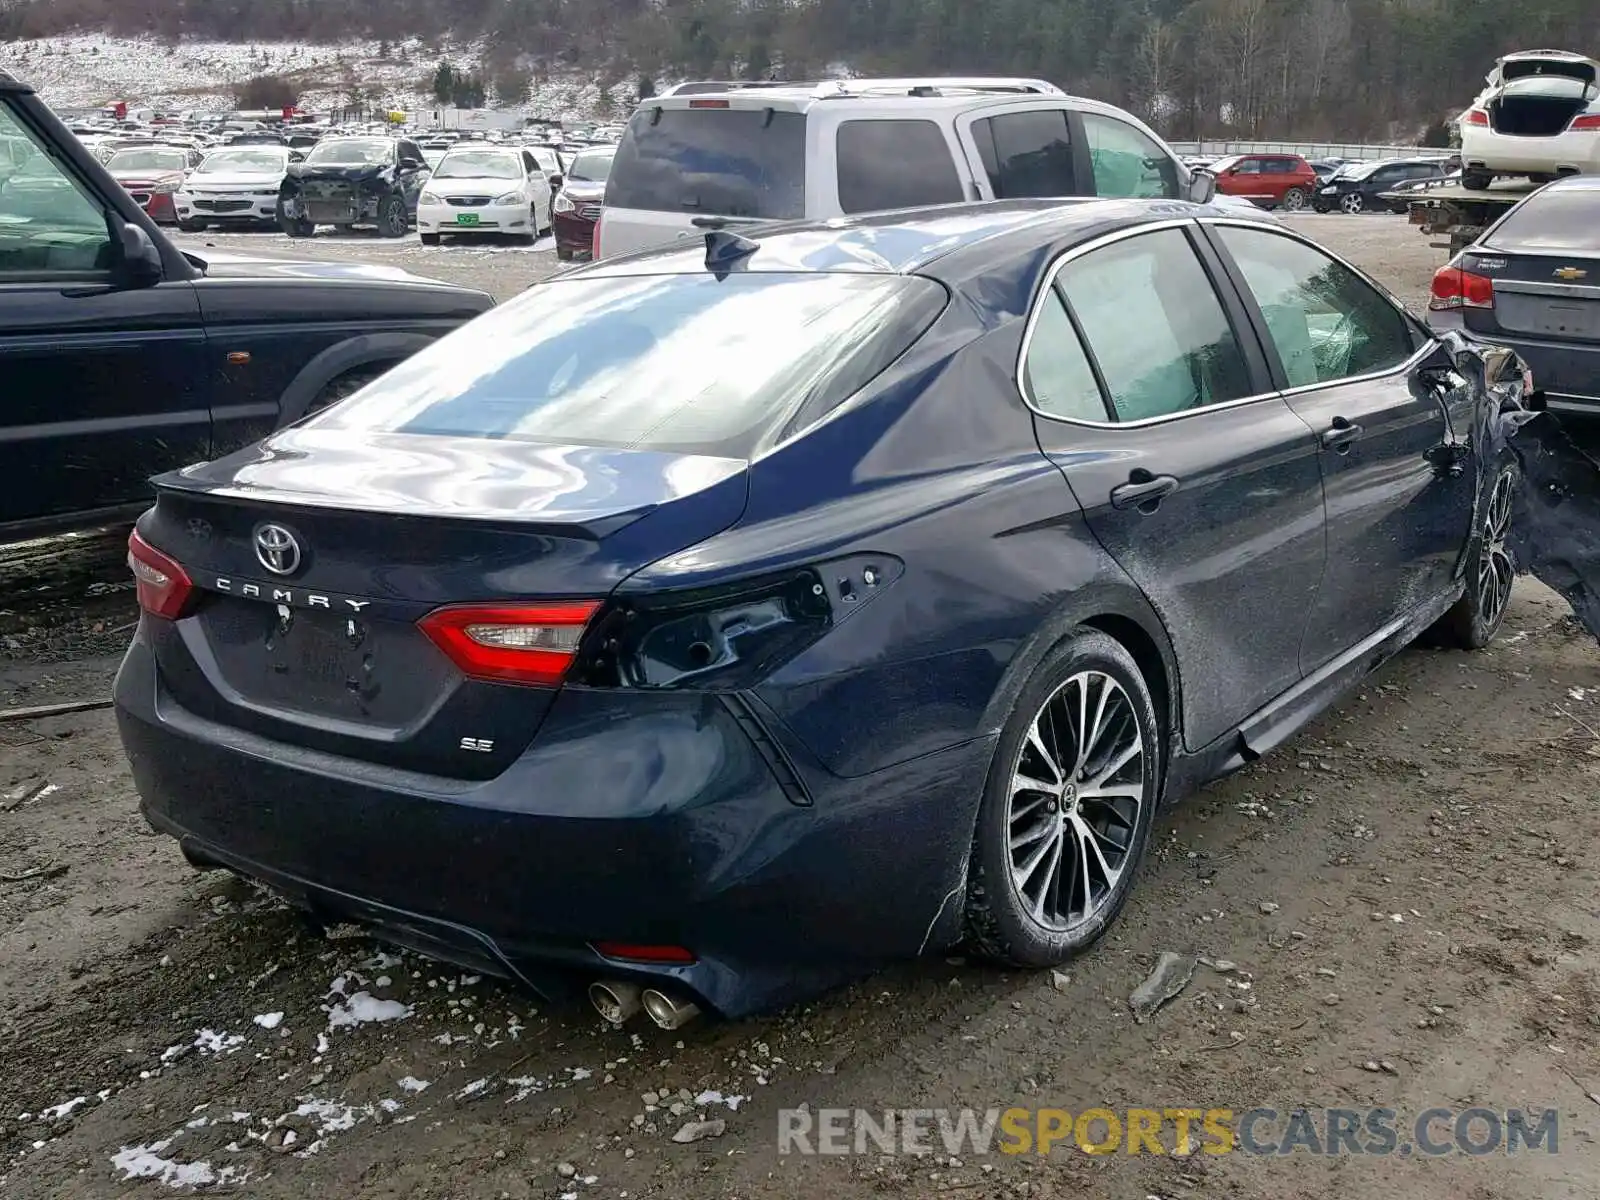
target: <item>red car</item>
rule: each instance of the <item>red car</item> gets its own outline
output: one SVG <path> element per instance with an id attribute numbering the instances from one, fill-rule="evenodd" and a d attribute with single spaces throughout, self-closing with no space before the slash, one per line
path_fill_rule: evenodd
<path id="1" fill-rule="evenodd" d="M 1307 207 L 1315 193 L 1318 181 L 1315 171 L 1302 156 L 1284 154 L 1248 154 L 1219 159 L 1208 168 L 1217 178 L 1218 191 L 1228 195 L 1246 198 L 1265 208 L 1282 208 L 1289 211 L 1298 211 Z"/>
<path id="2" fill-rule="evenodd" d="M 591 256 L 595 228 L 601 211 L 606 183 L 615 150 L 615 146 L 598 146 L 584 149 L 576 155 L 552 204 L 552 218 L 559 260 L 587 259 Z"/>
<path id="3" fill-rule="evenodd" d="M 179 147 L 157 146 L 139 146 L 116 151 L 106 163 L 107 170 L 127 190 L 153 220 L 160 223 L 175 224 L 177 220 L 173 199 L 195 157 L 191 152 Z"/>

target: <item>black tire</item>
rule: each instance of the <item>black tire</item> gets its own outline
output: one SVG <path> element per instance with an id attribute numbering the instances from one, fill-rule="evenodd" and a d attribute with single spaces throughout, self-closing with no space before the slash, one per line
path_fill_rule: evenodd
<path id="1" fill-rule="evenodd" d="M 309 238 L 315 235 L 315 227 L 314 223 L 304 218 L 292 219 L 284 215 L 280 206 L 278 221 L 279 228 L 291 238 Z"/>
<path id="2" fill-rule="evenodd" d="M 977 952 L 1000 963 L 1029 968 L 1059 964 L 1096 941 L 1116 917 L 1130 893 L 1147 846 L 1162 775 L 1160 726 L 1148 687 L 1131 655 L 1120 643 L 1095 629 L 1081 628 L 1047 655 L 1019 694 L 998 742 L 980 808 L 971 856 L 965 912 L 967 939 Z M 1046 894 L 1041 875 L 1028 875 L 1024 882 L 1040 879 L 1040 896 L 1026 898 L 1014 877 L 1014 853 L 1036 854 L 1043 840 L 1053 835 L 1059 842 L 1055 862 L 1081 851 L 1083 831 L 1101 820 L 1120 843 L 1101 837 L 1095 842 L 1114 862 L 1116 880 L 1091 867 L 1105 885 L 1096 899 L 1092 879 L 1084 890 L 1089 900 L 1078 920 L 1072 920 L 1072 901 L 1083 876 L 1074 867 L 1064 908 L 1039 919 L 1028 907 L 1061 903 L 1060 890 Z M 1095 681 L 1112 680 L 1117 687 L 1100 738 L 1086 760 L 1067 768 L 1058 790 L 1013 788 L 1020 772 L 1043 782 L 1054 768 L 1037 748 L 1047 739 L 1061 759 L 1074 756 L 1078 680 L 1089 680 L 1088 712 L 1096 711 Z M 1137 739 L 1139 754 L 1104 778 L 1139 794 L 1137 810 L 1109 819 L 1117 801 L 1087 799 L 1091 777 L 1122 739 Z M 1057 826 L 1061 830 L 1013 848 L 1014 832 L 1021 825 L 1024 835 Z M 1013 792 L 1024 799 L 1021 813 L 1012 811 Z M 1037 722 L 1042 731 L 1039 743 L 1029 740 Z M 1050 875 L 1048 852 L 1042 864 Z"/>
<path id="3" fill-rule="evenodd" d="M 557 251 L 558 261 L 572 261 L 574 258 L 574 253 L 572 249 L 568 247 L 557 246 Z"/>
<path id="4" fill-rule="evenodd" d="M 394 194 L 387 197 L 381 202 L 377 216 L 377 228 L 380 235 L 387 238 L 404 238 L 409 230 L 409 221 L 404 198 L 401 194 Z"/>
<path id="5" fill-rule="evenodd" d="M 1297 187 L 1291 187 L 1285 193 L 1283 199 L 1279 202 L 1279 207 L 1286 211 L 1293 212 L 1303 211 L 1307 206 L 1309 198 L 1304 189 Z"/>
<path id="6" fill-rule="evenodd" d="M 1504 620 L 1517 570 L 1515 561 L 1506 541 L 1516 507 L 1520 475 L 1515 463 L 1503 463 L 1489 488 L 1475 535 L 1465 579 L 1465 593 L 1429 632 L 1431 643 L 1466 650 L 1478 650 L 1487 647 L 1495 638 Z"/>
<path id="7" fill-rule="evenodd" d="M 207 227 L 205 222 L 178 220 L 177 225 L 178 230 L 185 233 L 196 233 L 203 232 Z"/>
<path id="8" fill-rule="evenodd" d="M 423 245 L 436 246 L 440 244 L 441 240 L 441 235 L 437 233 L 430 233 L 424 232 L 419 234 L 420 241 Z"/>
<path id="9" fill-rule="evenodd" d="M 1493 176 L 1490 172 L 1466 170 L 1462 175 L 1462 186 L 1469 190 L 1489 190 L 1493 181 Z"/>

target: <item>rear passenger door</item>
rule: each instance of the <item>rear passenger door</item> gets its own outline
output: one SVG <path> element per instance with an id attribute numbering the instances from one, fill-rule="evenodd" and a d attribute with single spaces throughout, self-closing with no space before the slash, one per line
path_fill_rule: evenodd
<path id="1" fill-rule="evenodd" d="M 1069 109 L 1060 105 L 1041 105 L 1036 101 L 1000 108 L 990 107 L 958 117 L 957 129 L 969 161 L 979 167 L 979 184 L 985 199 L 1009 199 L 1090 195 L 1087 155 L 1074 136 Z"/>
<path id="2" fill-rule="evenodd" d="M 1032 409 L 1041 449 L 1059 465 L 1094 534 L 1160 613 L 1183 671 L 1181 698 L 1185 744 L 1192 750 L 1208 745 L 1300 680 L 1300 645 L 1324 565 L 1324 512 L 1316 439 L 1275 390 L 1256 339 L 1246 333 L 1247 315 L 1213 252 L 1192 223 L 1180 221 L 1110 236 L 1069 253 L 1057 263 L 1031 314 L 1019 372 L 1019 386 Z"/>

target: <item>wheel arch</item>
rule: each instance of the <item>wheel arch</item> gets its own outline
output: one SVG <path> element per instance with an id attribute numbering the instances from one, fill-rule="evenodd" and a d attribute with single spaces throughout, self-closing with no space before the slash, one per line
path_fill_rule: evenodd
<path id="1" fill-rule="evenodd" d="M 318 395 L 330 384 L 339 378 L 361 368 L 383 365 L 392 366 L 431 344 L 436 338 L 422 333 L 384 332 L 354 336 L 327 348 L 310 360 L 284 391 L 279 401 L 279 427 L 287 426 L 302 418 Z"/>
<path id="2" fill-rule="evenodd" d="M 1163 788 L 1171 761 L 1182 744 L 1181 677 L 1171 641 L 1159 616 L 1142 594 L 1130 584 L 1103 581 L 1072 593 L 1051 611 L 1011 659 L 985 710 L 983 729 L 997 732 L 1004 724 L 1029 678 L 1048 654 L 1082 627 L 1092 628 L 1116 640 L 1130 654 L 1149 688 L 1157 715 L 1163 724 Z"/>

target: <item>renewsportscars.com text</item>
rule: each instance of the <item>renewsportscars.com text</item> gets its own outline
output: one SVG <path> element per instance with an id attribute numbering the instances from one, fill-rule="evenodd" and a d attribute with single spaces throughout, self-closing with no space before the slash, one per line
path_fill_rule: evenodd
<path id="1" fill-rule="evenodd" d="M 822 1155 L 941 1154 L 953 1156 L 1043 1155 L 1070 1150 L 1093 1154 L 1243 1154 L 1255 1156 L 1322 1155 L 1426 1157 L 1559 1152 L 1559 1118 L 1555 1109 L 1430 1108 L 1410 1117 L 1391 1109 L 1298 1109 L 1148 1108 L 1071 1110 L 1015 1107 L 1006 1109 L 784 1109 L 778 1113 L 777 1137 L 779 1154 Z"/>

